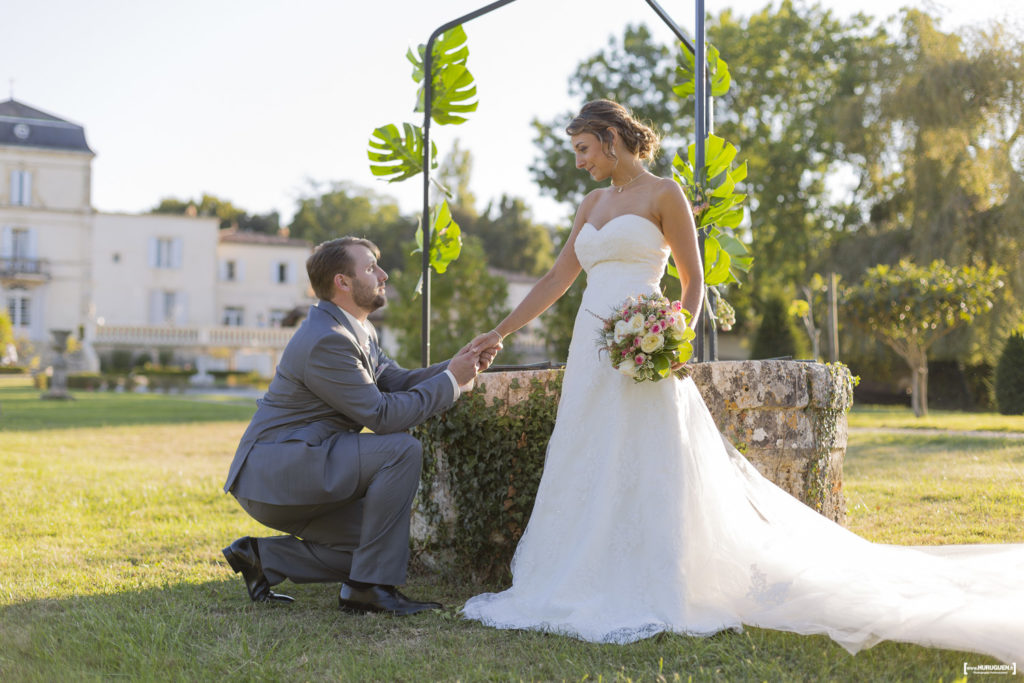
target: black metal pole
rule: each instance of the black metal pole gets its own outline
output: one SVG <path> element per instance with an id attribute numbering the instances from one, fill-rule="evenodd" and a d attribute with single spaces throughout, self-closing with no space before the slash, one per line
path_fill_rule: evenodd
<path id="1" fill-rule="evenodd" d="M 430 365 L 430 258 L 431 232 L 429 199 L 430 177 L 430 154 L 431 150 L 429 132 L 432 113 L 432 90 L 433 46 L 437 38 L 446 31 L 515 1 L 516 0 L 497 0 L 497 1 L 446 23 L 436 29 L 430 36 L 425 47 L 424 62 L 424 113 L 423 136 L 423 205 L 421 222 L 423 241 L 422 268 L 422 283 L 421 360 L 424 368 Z"/>
<path id="2" fill-rule="evenodd" d="M 707 98 L 706 32 L 705 21 L 704 0 L 696 0 L 695 43 L 695 123 L 696 127 L 695 160 L 695 177 L 699 186 L 706 183 L 705 175 L 707 126 L 706 108 Z M 705 343 L 707 320 L 702 306 L 701 310 L 693 313 L 697 316 L 695 354 L 699 362 L 709 360 Z M 700 229 L 698 237 L 701 264 L 704 264 L 706 232 Z"/>

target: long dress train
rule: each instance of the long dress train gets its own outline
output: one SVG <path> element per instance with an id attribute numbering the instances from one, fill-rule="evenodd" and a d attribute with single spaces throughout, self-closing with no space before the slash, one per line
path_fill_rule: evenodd
<path id="1" fill-rule="evenodd" d="M 627 213 L 598 228 L 586 223 L 577 237 L 576 252 L 587 274 L 587 286 L 574 328 L 558 411 L 532 516 L 513 558 L 513 585 L 506 591 L 475 596 L 463 608 L 464 616 L 498 628 L 545 630 L 596 642 L 628 643 L 665 631 L 703 636 L 744 624 L 806 634 L 825 633 L 852 653 L 886 639 L 989 654 L 1007 662 L 1024 663 L 1024 545 L 936 548 L 932 551 L 870 543 L 818 514 L 761 476 L 720 434 L 692 379 L 637 383 L 613 369 L 596 348 L 599 322 L 590 312 L 606 315 L 627 297 L 656 291 L 670 251 L 657 227 L 645 218 Z"/>

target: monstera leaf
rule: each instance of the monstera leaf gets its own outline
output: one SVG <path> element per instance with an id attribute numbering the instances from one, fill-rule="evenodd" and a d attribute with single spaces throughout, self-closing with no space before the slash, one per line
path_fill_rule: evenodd
<path id="1" fill-rule="evenodd" d="M 460 256 L 462 244 L 461 228 L 453 218 L 447 201 L 443 201 L 441 205 L 432 211 L 432 223 L 430 257 L 430 265 L 437 273 L 442 274 L 446 271 L 448 266 Z M 423 247 L 423 235 L 422 226 L 418 226 L 415 237 L 417 247 L 412 253 L 422 253 Z M 422 287 L 422 276 L 415 290 L 417 294 L 421 293 Z"/>
<path id="2" fill-rule="evenodd" d="M 404 137 L 395 124 L 389 124 L 375 129 L 369 140 L 368 157 L 373 175 L 394 182 L 403 181 L 420 173 L 423 169 L 423 135 L 419 127 L 409 123 L 403 123 Z M 436 146 L 431 142 L 431 168 L 438 168 Z"/>
<path id="3" fill-rule="evenodd" d="M 677 154 L 673 161 L 674 178 L 682 187 L 691 204 L 697 226 L 705 235 L 705 280 L 708 287 L 738 281 L 740 274 L 748 272 L 753 260 L 744 244 L 732 234 L 732 230 L 739 227 L 744 217 L 743 205 L 747 195 L 735 191 L 736 185 L 747 177 L 747 162 L 733 168 L 738 150 L 730 143 L 716 135 L 709 135 L 705 142 L 705 163 L 703 169 L 696 169 L 696 144 L 690 144 L 685 161 Z"/>
<path id="4" fill-rule="evenodd" d="M 469 51 L 466 45 L 466 36 L 462 27 L 458 26 L 441 34 L 433 45 L 431 118 L 438 124 L 459 124 L 468 120 L 462 115 L 477 110 L 476 88 L 473 76 L 466 66 Z M 415 54 L 411 49 L 407 53 L 407 58 L 413 65 L 413 79 L 421 85 L 417 94 L 416 112 L 424 112 L 424 65 L 425 45 L 421 44 Z"/>
<path id="5" fill-rule="evenodd" d="M 727 93 L 731 86 L 731 77 L 727 62 L 721 58 L 718 50 L 713 45 L 707 44 L 707 60 L 711 81 L 711 95 L 716 98 Z M 677 66 L 676 72 L 679 84 L 672 89 L 678 95 L 682 97 L 688 97 L 695 94 L 695 55 L 684 47 L 680 51 L 680 62 Z"/>

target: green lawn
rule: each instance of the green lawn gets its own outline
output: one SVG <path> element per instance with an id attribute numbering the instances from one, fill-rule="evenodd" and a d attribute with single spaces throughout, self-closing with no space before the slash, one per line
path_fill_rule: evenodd
<path id="1" fill-rule="evenodd" d="M 940 429 L 966 431 L 991 431 L 1024 433 L 1024 415 L 1002 415 L 998 413 L 974 413 L 943 410 L 930 410 L 926 417 L 917 418 L 909 407 L 873 405 L 855 405 L 848 418 L 849 427 Z"/>
<path id="2" fill-rule="evenodd" d="M 74 402 L 44 402 L 25 380 L 2 378 L 0 388 L 0 681 L 39 681 L 125 678 L 131 680 L 468 680 L 666 681 L 958 680 L 964 664 L 992 662 L 981 656 L 886 642 L 853 657 L 826 639 L 753 629 L 702 639 L 663 635 L 630 646 L 596 645 L 543 634 L 495 631 L 457 618 L 455 610 L 468 596 L 490 587 L 420 575 L 406 588 L 413 597 L 440 598 L 449 609 L 405 619 L 339 614 L 334 585 L 285 585 L 298 602 L 290 606 L 252 605 L 219 550 L 238 535 L 265 533 L 220 488 L 233 451 L 253 409 L 252 403 L 168 395 L 77 394 Z M 1024 443 L 985 439 L 854 434 L 846 466 L 850 528 L 876 541 L 911 543 L 1024 541 L 1022 482 Z"/>

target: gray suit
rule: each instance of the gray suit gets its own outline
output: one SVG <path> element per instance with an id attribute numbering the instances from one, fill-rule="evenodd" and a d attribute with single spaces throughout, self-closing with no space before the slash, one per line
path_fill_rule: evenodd
<path id="1" fill-rule="evenodd" d="M 419 481 L 422 452 L 420 443 L 405 431 L 451 406 L 458 395 L 451 379 L 444 371 L 447 362 L 416 370 L 404 370 L 381 350 L 371 329 L 368 348 L 362 347 L 346 315 L 334 303 L 322 300 L 310 308 L 309 315 L 287 345 L 275 375 L 236 451 L 224 489 L 233 493 L 245 510 L 260 522 L 290 535 L 259 539 L 258 546 L 264 572 L 272 586 L 287 577 L 295 582 L 352 581 L 396 585 L 404 584 L 407 565 L 410 509 Z M 360 433 L 365 426 L 374 433 Z"/>

